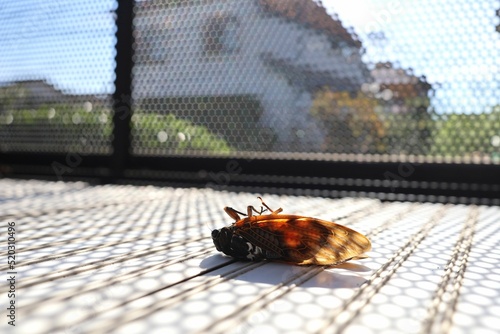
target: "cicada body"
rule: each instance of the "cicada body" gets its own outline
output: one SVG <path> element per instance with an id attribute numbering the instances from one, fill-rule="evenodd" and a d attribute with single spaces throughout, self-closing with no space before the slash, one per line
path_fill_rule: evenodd
<path id="1" fill-rule="evenodd" d="M 293 215 L 280 214 L 281 208 L 274 211 L 267 206 L 259 196 L 264 208 L 259 211 L 251 206 L 248 207 L 246 217 L 241 219 L 239 215 L 246 215 L 229 207 L 224 209 L 235 221 L 232 225 L 218 229 L 212 231 L 212 238 L 216 249 L 229 256 L 239 259 L 257 261 L 265 259 L 282 261 L 302 265 L 314 264 L 319 265 L 334 265 L 358 258 L 364 258 L 363 254 L 371 250 L 371 244 L 368 238 L 362 234 L 342 225 L 315 218 Z M 269 214 L 262 213 L 269 210 Z M 254 211 L 258 215 L 253 215 Z"/>

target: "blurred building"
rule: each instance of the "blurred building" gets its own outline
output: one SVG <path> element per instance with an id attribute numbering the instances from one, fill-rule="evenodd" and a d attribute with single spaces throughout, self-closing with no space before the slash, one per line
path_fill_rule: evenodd
<path id="1" fill-rule="evenodd" d="M 45 105 L 54 104 L 64 104 L 71 105 L 77 103 L 91 103 L 100 106 L 110 102 L 103 96 L 76 94 L 69 94 L 55 87 L 50 83 L 45 80 L 39 80 L 25 80 L 5 83 L 0 85 L 0 111 L 19 109 L 29 109 L 38 108 Z"/>
<path id="2" fill-rule="evenodd" d="M 270 0 L 240 1 L 234 0 L 169 2 L 153 0 L 137 3 L 138 8 L 135 20 L 136 34 L 134 98 L 139 108 L 153 112 L 172 113 L 205 125 L 220 133 L 231 143 L 241 141 L 236 137 L 244 131 L 259 129 L 267 131 L 255 132 L 255 146 L 246 148 L 254 150 L 277 149 L 281 151 L 296 151 L 319 150 L 323 142 L 324 132 L 310 113 L 315 91 L 326 86 L 335 91 L 358 92 L 362 84 L 370 81 L 370 74 L 360 56 L 362 44 L 339 21 L 328 14 L 325 9 L 312 0 Z M 272 142 L 273 147 L 264 147 Z"/>

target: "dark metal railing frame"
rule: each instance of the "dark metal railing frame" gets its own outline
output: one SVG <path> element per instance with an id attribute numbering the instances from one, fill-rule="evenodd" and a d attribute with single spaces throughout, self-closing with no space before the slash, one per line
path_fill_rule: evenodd
<path id="1" fill-rule="evenodd" d="M 161 156 L 139 156 L 131 154 L 131 119 L 133 111 L 132 90 L 134 0 L 119 0 L 116 12 L 116 68 L 115 91 L 113 95 L 113 135 L 111 155 L 84 155 L 77 153 L 55 154 L 0 152 L 0 175 L 21 178 L 38 178 L 58 180 L 85 180 L 95 183 L 151 183 L 181 186 L 211 187 L 216 189 L 243 190 L 259 192 L 307 194 L 333 197 L 359 195 L 392 200 L 404 200 L 463 203 L 500 204 L 500 166 L 495 164 L 390 162 L 370 161 L 346 161 L 319 159 L 298 159 L 267 156 L 258 157 Z"/>

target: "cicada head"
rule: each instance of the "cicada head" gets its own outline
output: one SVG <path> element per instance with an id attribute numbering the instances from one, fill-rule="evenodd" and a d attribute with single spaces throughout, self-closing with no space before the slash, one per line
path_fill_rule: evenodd
<path id="1" fill-rule="evenodd" d="M 213 242 L 217 250 L 226 254 L 229 254 L 231 249 L 231 241 L 233 233 L 230 227 L 224 227 L 220 229 L 214 229 L 211 234 Z"/>

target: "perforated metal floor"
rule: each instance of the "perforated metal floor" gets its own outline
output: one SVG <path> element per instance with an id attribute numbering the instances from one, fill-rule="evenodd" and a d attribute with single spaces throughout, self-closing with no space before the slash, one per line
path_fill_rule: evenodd
<path id="1" fill-rule="evenodd" d="M 375 333 L 499 333 L 500 289 L 500 207 L 493 207 L 394 202 L 384 203 L 373 199 L 353 198 L 333 199 L 222 192 L 205 189 L 182 189 L 130 186 L 90 186 L 84 183 L 56 183 L 2 179 L 0 183 L 0 213 L 2 217 L 2 257 L 7 258 L 7 222 L 16 222 L 16 327 L 9 326 L 4 314 L 0 331 L 11 330 L 16 333 L 310 333 L 318 332 Z M 235 261 L 216 252 L 210 237 L 210 230 L 230 224 L 232 220 L 222 210 L 225 205 L 244 210 L 247 205 L 259 205 L 257 195 L 262 195 L 271 207 L 282 207 L 285 212 L 338 221 L 365 234 L 371 239 L 373 247 L 369 258 L 330 268 L 314 266 L 302 267 L 278 263 L 254 263 Z M 3 283 L 1 293 L 3 313 L 7 304 L 7 285 Z M 4 278 L 10 270 L 4 260 L 1 266 Z"/>

